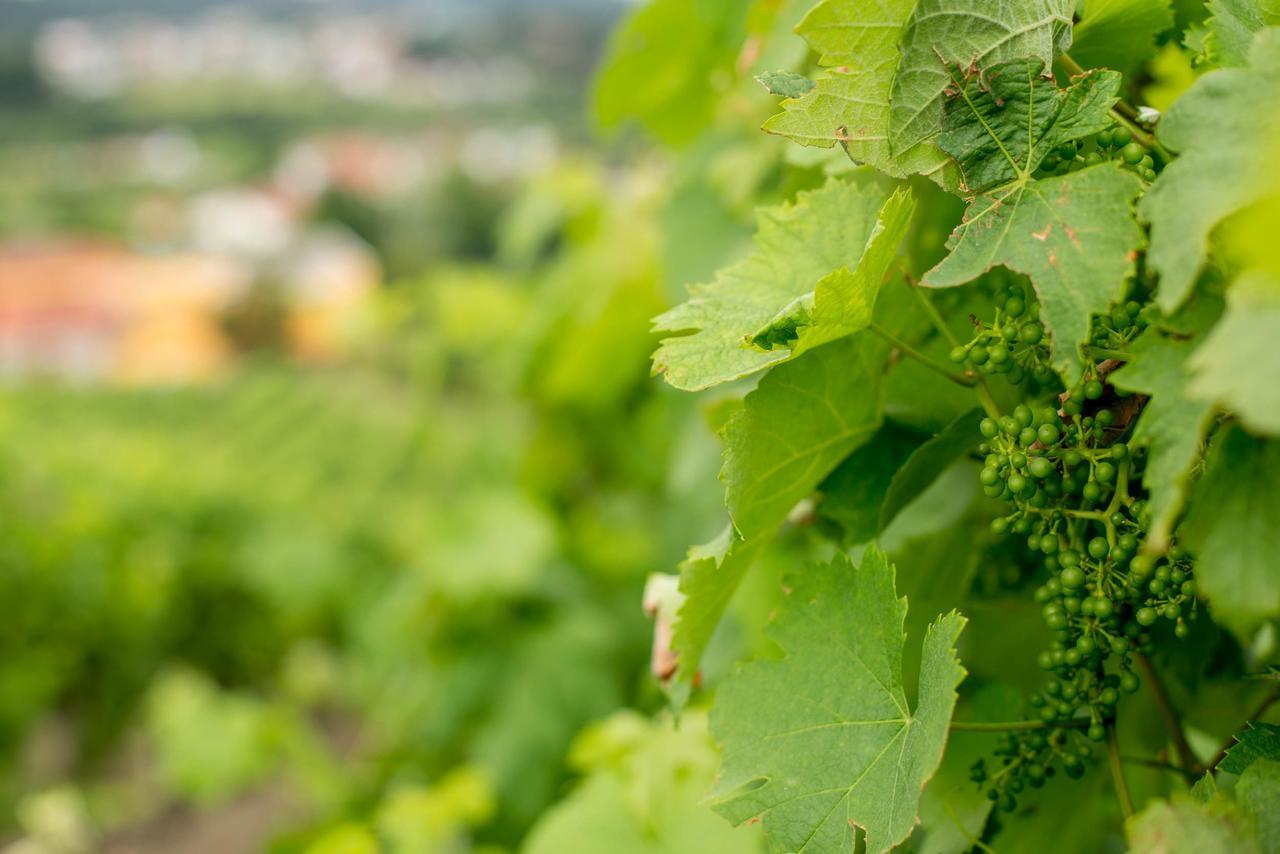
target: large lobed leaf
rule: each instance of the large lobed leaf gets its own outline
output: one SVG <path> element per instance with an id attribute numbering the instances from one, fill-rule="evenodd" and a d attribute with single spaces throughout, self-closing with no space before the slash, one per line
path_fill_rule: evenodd
<path id="1" fill-rule="evenodd" d="M 881 377 L 885 358 L 885 346 L 876 338 L 838 341 L 769 373 L 725 427 L 725 460 L 720 476 L 726 487 L 726 502 L 735 528 L 747 539 L 771 532 L 849 453 L 868 440 L 880 425 L 883 409 Z"/>
<path id="2" fill-rule="evenodd" d="M 1280 279 L 1260 271 L 1252 271 L 1241 276 L 1231 287 L 1227 296 L 1227 310 L 1221 321 L 1209 334 L 1202 347 L 1191 356 L 1187 364 L 1193 376 L 1187 394 L 1200 401 L 1219 405 L 1235 413 L 1247 427 L 1261 433 L 1280 436 L 1280 378 L 1274 349 L 1280 337 Z"/>
<path id="3" fill-rule="evenodd" d="M 889 135 L 895 153 L 905 153 L 937 137 L 944 111 L 944 92 L 952 83 L 951 68 L 987 68 L 1009 59 L 1031 57 L 1050 65 L 1058 52 L 1070 46 L 1074 0 L 919 0 L 902 37 L 900 61 L 891 92 Z"/>
<path id="4" fill-rule="evenodd" d="M 1209 10 L 1207 47 L 1211 57 L 1224 66 L 1242 66 L 1246 64 L 1249 54 L 1250 44 L 1255 34 L 1266 27 L 1280 24 L 1280 0 L 1210 0 L 1207 4 Z"/>
<path id="5" fill-rule="evenodd" d="M 1280 28 L 1265 30 L 1254 39 L 1249 67 L 1221 69 L 1204 75 L 1173 105 L 1156 128 L 1160 142 L 1180 155 L 1167 166 L 1139 203 L 1139 214 L 1152 225 L 1148 265 L 1161 275 L 1157 301 L 1169 314 L 1187 298 L 1208 254 L 1211 232 L 1223 219 L 1275 193 L 1274 170 L 1280 127 Z"/>
<path id="6" fill-rule="evenodd" d="M 1202 451 L 1203 438 L 1212 421 L 1213 408 L 1204 402 L 1191 399 L 1187 394 L 1188 377 L 1183 366 L 1197 345 L 1198 340 L 1164 335 L 1154 328 L 1130 346 L 1131 359 L 1118 371 L 1111 374 L 1110 380 L 1116 387 L 1150 395 L 1131 437 L 1134 443 L 1147 442 L 1149 455 L 1143 476 L 1143 484 L 1149 493 L 1150 522 L 1147 530 L 1149 543 L 1158 552 L 1167 548 L 1176 517 L 1182 509 L 1191 474 Z"/>
<path id="7" fill-rule="evenodd" d="M 704 650 L 753 559 L 798 502 L 810 495 L 844 458 L 872 437 L 880 425 L 883 411 L 882 375 L 886 352 L 878 338 L 849 338 L 827 345 L 770 371 L 724 428 L 725 459 L 721 474 L 732 524 L 717 540 L 693 550 L 681 567 L 680 590 L 685 595 L 674 625 L 673 645 L 679 660 L 672 696 L 679 705 L 694 680 Z"/>
<path id="8" fill-rule="evenodd" d="M 1133 271 L 1134 256 L 1143 236 L 1132 214 L 1132 204 L 1140 188 L 1140 180 L 1110 162 L 1063 176 L 1034 181 L 1019 181 L 975 199 L 951 239 L 952 253 L 925 275 L 922 283 L 933 288 L 963 285 L 999 264 L 1028 276 L 1040 299 L 1043 319 L 1053 338 L 1052 360 L 1055 368 L 1071 383 L 1081 374 L 1082 366 L 1078 347 L 1089 335 L 1090 314 L 1104 312 L 1123 292 L 1124 281 Z"/>
<path id="9" fill-rule="evenodd" d="M 677 657 L 677 670 L 667 690 L 673 706 L 679 708 L 686 702 L 695 683 L 702 657 L 734 594 L 760 550 L 768 541 L 768 537 L 758 537 L 748 542 L 743 540 L 729 524 L 718 537 L 707 543 L 693 548 L 680 566 L 679 590 L 683 598 L 673 624 L 672 647 Z"/>
<path id="10" fill-rule="evenodd" d="M 1280 615 L 1280 573 L 1276 573 L 1274 557 L 1280 549 L 1280 443 L 1257 439 L 1236 427 L 1230 427 L 1214 442 L 1203 478 L 1196 484 L 1188 515 L 1179 532 L 1197 559 L 1196 570 L 1200 591 L 1208 601 L 1216 619 L 1237 628 L 1247 629 Z"/>
<path id="11" fill-rule="evenodd" d="M 800 194 L 796 202 L 760 211 L 754 252 L 742 261 L 721 271 L 712 283 L 690 287 L 690 299 L 655 319 L 657 331 L 692 333 L 664 339 L 654 357 L 654 369 L 672 385 L 685 390 L 698 390 L 754 373 L 823 342 L 866 326 L 882 279 L 909 222 L 913 206 L 908 193 L 902 190 L 886 200 L 882 191 L 833 180 L 819 190 Z M 803 346 L 794 351 L 786 349 L 803 333 Z"/>
<path id="12" fill-rule="evenodd" d="M 724 751 L 723 771 L 713 793 L 715 809 L 736 824 L 761 818 L 771 851 L 853 852 L 856 826 L 865 829 L 866 851 L 878 854 L 904 841 L 918 821 L 921 791 L 940 763 L 959 684 L 965 675 L 953 648 L 966 620 L 954 612 L 938 619 L 925 634 L 917 708 L 910 710 L 901 679 L 906 601 L 895 597 L 893 568 L 879 549 L 872 545 L 857 568 L 842 554 L 827 565 L 814 565 L 796 578 L 771 634 L 786 654 L 782 660 L 753 662 L 721 686 L 711 726 Z"/>
<path id="13" fill-rule="evenodd" d="M 1026 59 L 993 65 L 985 74 L 968 73 L 955 79 L 945 106 L 944 130 L 937 143 L 956 158 L 969 190 L 977 194 L 949 242 L 952 252 L 924 276 L 923 283 L 936 288 L 965 284 L 998 264 L 1028 275 L 1040 299 L 1044 321 L 1053 339 L 1053 364 L 1070 384 L 1082 368 L 1078 347 L 1089 335 L 1090 314 L 1105 312 L 1121 294 L 1142 237 L 1131 207 L 1142 186 L 1139 180 L 1110 162 L 1061 177 L 1033 180 L 1030 174 L 1053 147 L 1107 128 L 1120 76 L 1112 72 L 1093 72 L 1075 79 L 1066 89 L 1057 89 L 1038 60 Z"/>
<path id="14" fill-rule="evenodd" d="M 980 74 L 953 72 L 953 88 L 947 103 L 939 146 L 958 161 L 965 191 L 971 195 L 1020 179 L 1025 181 L 1054 147 L 1098 132 L 1111 125 L 1110 109 L 1115 104 L 1121 76 L 1111 71 L 1091 72 L 1073 79 L 1067 88 L 1058 89 L 1042 60 L 1022 59 L 993 65 Z"/>
<path id="15" fill-rule="evenodd" d="M 830 147 L 839 143 L 854 161 L 867 164 L 897 178 L 915 172 L 934 174 L 944 186 L 954 186 L 954 179 L 945 175 L 946 158 L 936 151 L 923 147 L 913 156 L 895 156 L 890 149 L 888 130 L 891 93 L 900 60 L 899 40 L 917 0 L 825 0 L 810 10 L 797 29 L 830 70 L 816 80 L 814 87 L 800 96 L 783 102 L 783 111 L 765 122 L 764 130 L 782 135 L 804 145 Z"/>

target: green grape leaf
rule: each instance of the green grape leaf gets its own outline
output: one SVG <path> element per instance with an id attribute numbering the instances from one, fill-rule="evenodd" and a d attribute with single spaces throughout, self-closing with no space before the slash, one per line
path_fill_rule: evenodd
<path id="1" fill-rule="evenodd" d="M 1125 280 L 1131 273 L 1142 234 L 1133 217 L 1132 203 L 1142 186 L 1138 178 L 1109 162 L 1063 176 L 1033 181 L 1020 180 L 975 199 L 951 238 L 952 253 L 926 274 L 922 283 L 931 287 L 951 287 L 966 284 L 998 264 L 1029 276 L 1041 302 L 1043 321 L 1053 337 L 1052 364 L 1071 384 L 1082 372 L 1078 343 L 1088 340 L 1091 313 L 1103 313 L 1122 293 Z"/>
<path id="2" fill-rule="evenodd" d="M 1274 359 L 1268 357 L 1280 335 L 1280 280 L 1259 270 L 1240 276 L 1227 293 L 1227 312 L 1186 364 L 1193 376 L 1188 389 L 1189 396 L 1203 402 L 1214 403 L 1235 413 L 1245 425 L 1255 432 L 1280 435 L 1280 388 Z"/>
<path id="3" fill-rule="evenodd" d="M 1033 57 L 1051 65 L 1056 53 L 1069 47 L 1075 0 L 919 0 L 901 39 L 900 60 L 891 91 L 888 135 L 899 158 L 919 146 L 931 143 L 941 129 L 944 110 L 944 93 L 952 84 L 949 68 L 985 68 L 1015 57 Z"/>
<path id="4" fill-rule="evenodd" d="M 1139 215 L 1151 225 L 1148 265 L 1161 275 L 1157 300 L 1166 313 L 1172 313 L 1188 296 L 1208 253 L 1211 232 L 1223 219 L 1275 193 L 1274 183 L 1263 179 L 1272 173 L 1280 126 L 1280 28 L 1262 32 L 1254 42 L 1249 67 L 1216 70 L 1203 76 L 1169 109 L 1156 128 L 1160 142 L 1180 155 L 1163 170 L 1138 204 Z"/>
<path id="5" fill-rule="evenodd" d="M 1203 437 L 1212 422 L 1213 408 L 1203 402 L 1191 399 L 1187 395 L 1188 378 L 1184 370 L 1185 363 L 1197 345 L 1197 340 L 1164 336 L 1153 328 L 1130 346 L 1131 359 L 1119 370 L 1112 373 L 1109 379 L 1118 388 L 1150 395 L 1133 433 L 1132 443 L 1148 442 L 1149 455 L 1143 476 L 1143 484 L 1150 494 L 1148 541 L 1155 550 L 1162 551 L 1168 546 L 1174 522 L 1184 505 L 1191 474 L 1202 452 Z"/>
<path id="6" fill-rule="evenodd" d="M 1109 112 L 1115 101 L 1122 77 L 1114 71 L 1096 71 L 1074 78 L 1066 89 L 1058 89 L 1041 59 L 1028 58 L 995 64 L 981 72 L 951 70 L 953 86 L 946 101 L 938 146 L 955 158 L 960 168 L 964 188 L 970 196 L 1018 179 L 1025 182 L 1054 147 L 1101 131 L 1113 124 Z"/>
<path id="7" fill-rule="evenodd" d="M 883 410 L 882 376 L 885 350 L 877 337 L 837 341 L 771 371 L 745 399 L 743 408 L 724 427 L 725 455 L 720 477 L 726 488 L 726 501 L 735 529 L 747 540 L 773 531 L 799 501 L 807 497 L 846 456 L 870 438 L 880 426 Z"/>
<path id="8" fill-rule="evenodd" d="M 1120 76 L 1112 72 L 1093 72 L 1078 78 L 1063 91 L 1041 75 L 1045 67 L 1036 59 L 996 64 L 982 77 L 970 74 L 956 79 L 945 105 L 944 130 L 937 143 L 956 157 L 967 183 L 977 195 L 947 244 L 953 251 L 924 276 L 923 283 L 934 288 L 966 284 L 999 263 L 1030 277 L 1040 299 L 1044 322 L 1052 336 L 1054 365 L 1070 385 L 1082 370 L 1078 344 L 1088 338 L 1091 313 L 1103 313 L 1120 294 L 1142 237 L 1131 208 L 1142 183 L 1111 162 L 1059 177 L 1033 181 L 1030 174 L 1052 147 L 1105 128 Z"/>
<path id="9" fill-rule="evenodd" d="M 771 633 L 786 655 L 779 661 L 754 661 L 722 685 L 712 717 L 712 731 L 723 746 L 723 768 L 712 795 L 714 808 L 735 824 L 761 818 L 771 851 L 853 851 L 856 826 L 865 829 L 866 851 L 879 854 L 907 839 L 918 819 L 921 791 L 941 761 L 959 683 L 965 675 L 953 647 L 966 621 L 954 611 L 934 622 L 924 637 L 918 707 L 909 710 L 901 675 L 906 604 L 894 591 L 894 571 L 883 553 L 872 545 L 857 568 L 842 554 L 827 565 L 816 565 L 796 576 Z"/>
<path id="10" fill-rule="evenodd" d="M 946 157 L 926 145 L 897 158 L 890 151 L 888 128 L 891 92 L 900 59 L 899 40 L 917 0 L 881 0 L 875 4 L 859 0 L 823 0 L 806 15 L 796 30 L 819 55 L 821 64 L 831 70 L 818 78 L 813 89 L 782 103 L 783 111 L 769 119 L 762 127 L 768 132 L 784 136 L 803 145 L 832 148 L 838 142 L 855 162 L 867 164 L 897 178 L 914 173 L 929 174 L 946 188 L 956 185 Z"/>
<path id="11" fill-rule="evenodd" d="M 1158 852 L 1165 854 L 1263 854 L 1249 819 L 1236 805 L 1220 796 L 1207 804 L 1202 804 L 1179 792 L 1171 801 L 1155 801 L 1125 822 L 1125 832 L 1132 852 Z"/>
<path id="12" fill-rule="evenodd" d="M 1087 0 L 1081 19 L 1074 29 L 1070 56 L 1085 68 L 1111 68 L 1128 74 L 1156 55 L 1156 36 L 1173 26 L 1174 18 L 1170 0 Z"/>
<path id="13" fill-rule="evenodd" d="M 750 854 L 761 849 L 758 829 L 730 827 L 700 800 L 714 775 L 716 757 L 703 714 L 691 711 L 682 717 L 678 728 L 669 721 L 652 722 L 633 712 L 621 712 L 584 731 L 575 743 L 570 760 L 588 775 L 580 785 L 539 819 L 521 850 L 529 854 L 560 854 L 571 851 L 608 851 L 612 854 L 668 854 L 672 852 L 705 852 L 709 854 Z"/>
<path id="14" fill-rule="evenodd" d="M 974 409 L 958 418 L 915 450 L 894 476 L 882 506 L 878 527 L 882 532 L 901 511 L 928 488 L 947 467 L 967 452 L 976 448 L 980 437 L 978 430 L 983 414 L 982 409 Z"/>
<path id="15" fill-rule="evenodd" d="M 1268 854 L 1280 853 L 1280 809 L 1276 809 L 1280 802 L 1280 762 L 1269 758 L 1258 760 L 1249 766 L 1237 783 L 1234 793 L 1236 801 L 1244 812 L 1252 818 L 1261 849 Z"/>
<path id="16" fill-rule="evenodd" d="M 1280 574 L 1275 571 L 1273 556 L 1280 548 L 1280 444 L 1254 438 L 1237 427 L 1230 427 L 1216 439 L 1210 452 L 1205 475 L 1196 483 L 1187 517 L 1179 531 L 1197 560 L 1196 571 L 1200 591 L 1210 603 L 1214 617 L 1232 626 L 1247 627 L 1280 614 Z"/>
<path id="17" fill-rule="evenodd" d="M 910 221 L 913 204 L 908 191 L 900 190 L 887 199 L 880 190 L 832 180 L 819 190 L 800 194 L 795 203 L 760 211 L 754 253 L 720 272 L 713 283 L 690 287 L 690 299 L 655 319 L 657 331 L 693 333 L 663 339 L 654 357 L 654 370 L 679 389 L 697 390 L 742 377 L 792 357 L 819 344 L 867 327 L 883 276 Z"/>
<path id="18" fill-rule="evenodd" d="M 881 283 L 910 224 L 914 203 L 909 191 L 900 188 L 882 206 L 858 264 L 852 272 L 847 268 L 837 270 L 819 280 L 812 294 L 807 294 L 793 301 L 761 329 L 751 334 L 750 341 L 753 346 L 767 351 L 786 346 L 794 357 L 823 344 L 866 329 L 871 323 Z"/>
<path id="19" fill-rule="evenodd" d="M 755 78 L 772 94 L 794 99 L 802 96 L 814 88 L 814 82 L 809 78 L 803 75 L 787 71 L 771 71 L 759 75 Z"/>
<path id="20" fill-rule="evenodd" d="M 687 144 L 713 120 L 721 93 L 710 83 L 715 76 L 730 74 L 746 33 L 746 8 L 737 0 L 655 0 L 636 9 L 613 33 L 595 86 L 594 109 L 601 127 L 613 128 L 628 120 L 637 120 L 653 135 L 667 144 Z"/>
<path id="21" fill-rule="evenodd" d="M 1226 755 L 1219 764 L 1219 769 L 1237 775 L 1242 774 L 1254 762 L 1260 759 L 1266 759 L 1280 761 L 1280 725 L 1254 721 L 1249 721 L 1246 728 L 1234 736 L 1235 742 L 1227 751 Z"/>
<path id="22" fill-rule="evenodd" d="M 880 529 L 880 517 L 886 495 L 899 469 L 925 439 L 923 435 L 888 421 L 870 440 L 847 457 L 818 487 L 820 499 L 817 505 L 818 514 L 840 526 L 843 542 L 847 544 L 863 543 L 876 536 Z"/>
<path id="23" fill-rule="evenodd" d="M 672 705 L 678 709 L 687 701 L 698 672 L 702 656 L 742 579 L 769 538 L 757 537 L 748 542 L 743 540 L 729 524 L 719 537 L 706 544 L 694 547 L 680 567 L 679 589 L 683 597 L 673 622 L 672 647 L 677 657 L 677 670 L 667 689 Z"/>
<path id="24" fill-rule="evenodd" d="M 1207 24 L 1208 32 L 1206 47 L 1208 54 L 1222 66 L 1242 66 L 1247 63 L 1251 41 L 1256 34 L 1266 27 L 1280 24 L 1280 0 L 1210 0 L 1207 4 L 1210 14 Z"/>

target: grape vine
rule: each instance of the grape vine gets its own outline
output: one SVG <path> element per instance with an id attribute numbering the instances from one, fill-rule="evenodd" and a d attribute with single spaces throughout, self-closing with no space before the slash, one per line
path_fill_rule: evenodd
<path id="1" fill-rule="evenodd" d="M 823 167 L 792 201 L 761 212 L 755 251 L 660 317 L 655 372 L 690 392 L 760 374 L 724 427 L 727 531 L 683 563 L 671 639 L 677 665 L 667 689 L 676 705 L 698 700 L 703 655 L 748 569 L 763 553 L 790 564 L 769 632 L 783 653 L 721 678 L 710 721 L 725 758 L 711 804 L 735 824 L 756 820 L 776 850 L 981 849 L 1046 814 L 1043 791 L 1054 777 L 1108 779 L 1116 800 L 1092 814 L 1087 848 L 1112 846 L 1121 832 L 1132 850 L 1148 850 L 1171 819 L 1215 828 L 1252 851 L 1257 780 L 1196 782 L 1198 802 L 1183 790 L 1222 762 L 1188 736 L 1187 706 L 1210 703 L 1209 685 L 1250 695 L 1227 725 L 1243 740 L 1252 702 L 1277 650 L 1262 639 L 1280 616 L 1280 588 L 1266 562 L 1278 513 L 1253 502 L 1275 494 L 1280 416 L 1251 397 L 1280 378 L 1266 335 L 1279 333 L 1273 249 L 1264 243 L 1280 203 L 1280 179 L 1261 139 L 1280 130 L 1261 93 L 1280 96 L 1280 29 L 1261 6 L 1244 16 L 1211 2 L 1194 40 L 1178 40 L 1173 13 L 1161 2 L 1112 5 L 1051 0 L 1012 4 L 922 0 L 874 10 L 843 0 L 823 0 L 798 22 L 817 64 L 756 72 L 781 105 L 764 130 L 830 154 L 796 156 L 789 168 Z M 991 654 L 992 608 L 1022 620 Z M 1176 86 L 1163 77 L 1178 56 L 1198 70 Z M 1256 777 L 1280 771 L 1280 752 L 1259 758 Z M 950 238 L 930 244 L 922 235 L 944 223 Z M 1135 730 L 1142 715 L 1165 726 Z M 1249 379 L 1227 380 L 1228 361 Z M 931 531 L 924 545 L 901 532 Z M 1222 815 L 1248 827 L 1224 831 Z M 1169 98 L 1149 78 L 1179 89 Z M 1209 158 L 1224 146 L 1234 161 Z"/>

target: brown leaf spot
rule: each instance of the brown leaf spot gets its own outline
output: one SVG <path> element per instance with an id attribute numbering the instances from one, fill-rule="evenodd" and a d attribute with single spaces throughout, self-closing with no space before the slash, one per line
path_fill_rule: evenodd
<path id="1" fill-rule="evenodd" d="M 1032 233 L 1032 237 L 1042 242 L 1046 241 L 1051 231 L 1052 223 L 1050 223 L 1045 226 L 1043 230 L 1039 232 L 1033 231 Z"/>

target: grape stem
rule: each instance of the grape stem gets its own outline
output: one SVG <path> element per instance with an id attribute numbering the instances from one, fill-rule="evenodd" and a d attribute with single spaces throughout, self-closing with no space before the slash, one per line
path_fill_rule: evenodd
<path id="1" fill-rule="evenodd" d="M 1158 153 L 1166 164 L 1173 160 L 1174 156 L 1160 144 L 1156 138 L 1137 124 L 1138 112 L 1134 107 L 1122 99 L 1118 99 L 1111 111 L 1112 116 L 1129 129 L 1137 141 L 1145 147 Z M 1087 73 L 1069 54 L 1064 53 L 1058 56 L 1058 61 L 1071 77 L 1078 76 Z"/>
<path id="2" fill-rule="evenodd" d="M 1160 677 L 1149 659 L 1141 653 L 1135 653 L 1134 657 L 1149 687 L 1177 753 L 1182 767 L 1194 775 L 1199 769 L 1199 765 L 1187 740 L 1178 715 L 1171 702 Z"/>
<path id="3" fill-rule="evenodd" d="M 962 386 L 971 387 L 975 385 L 975 381 L 971 378 L 955 373 L 940 363 L 900 339 L 876 323 L 872 322 L 869 328 L 902 353 L 949 380 Z"/>
<path id="4" fill-rule="evenodd" d="M 1191 772 L 1167 762 L 1154 759 L 1121 755 L 1120 760 L 1121 762 L 1176 774 L 1182 777 L 1188 782 L 1194 782 L 1196 778 Z"/>
<path id="5" fill-rule="evenodd" d="M 922 287 L 904 270 L 903 277 L 921 303 L 935 328 L 953 347 L 959 346 L 959 342 L 947 326 L 944 319 Z M 964 384 L 973 388 L 983 408 L 991 418 L 999 420 L 1002 414 L 982 376 L 974 377 L 966 375 Z M 952 379 L 951 372 L 947 371 L 948 379 Z"/>
<path id="6" fill-rule="evenodd" d="M 974 722 L 954 721 L 950 722 L 950 730 L 957 731 L 990 732 L 1019 731 L 1049 729 L 1081 729 L 1089 727 L 1089 721 L 1082 719 L 1047 723 L 1039 720 L 1030 720 L 995 722 Z"/>
<path id="7" fill-rule="evenodd" d="M 1132 355 L 1127 352 L 1097 347 L 1090 345 L 1086 345 L 1086 349 L 1093 355 L 1123 361 L 1133 361 Z"/>
<path id="8" fill-rule="evenodd" d="M 1107 748 L 1111 773 L 1122 812 L 1126 819 L 1132 816 L 1134 812 L 1132 800 L 1125 779 L 1114 721 L 1110 721 L 1105 724 Z"/>

